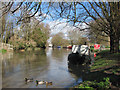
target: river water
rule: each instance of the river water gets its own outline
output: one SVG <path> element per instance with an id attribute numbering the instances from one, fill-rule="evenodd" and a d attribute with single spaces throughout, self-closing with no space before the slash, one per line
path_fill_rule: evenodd
<path id="1" fill-rule="evenodd" d="M 69 49 L 56 49 L 48 48 L 45 50 L 33 51 L 19 52 L 7 53 L 3 55 L 2 66 L 2 88 L 47 88 L 65 88 L 70 87 L 79 83 L 82 82 L 82 72 L 81 74 L 82 68 L 78 68 L 78 70 L 73 72 L 72 71 L 69 67 L 68 64 L 68 54 L 72 51 Z M 35 80 L 53 81 L 53 85 L 48 86 L 44 85 L 36 85 Z M 25 77 L 29 78 L 33 78 L 34 80 L 34 82 L 25 83 L 24 79 Z"/>

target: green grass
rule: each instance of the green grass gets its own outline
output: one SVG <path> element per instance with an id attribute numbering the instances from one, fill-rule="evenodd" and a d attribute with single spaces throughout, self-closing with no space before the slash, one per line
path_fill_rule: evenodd
<path id="1" fill-rule="evenodd" d="M 93 47 L 89 49 L 92 51 L 94 51 L 94 47 Z"/>
<path id="2" fill-rule="evenodd" d="M 111 78 L 107 77 L 105 78 L 101 81 L 100 82 L 92 81 L 85 81 L 80 84 L 77 86 L 75 86 L 75 88 L 86 89 L 94 90 L 95 89 L 109 89 L 110 87 L 111 82 L 110 84 L 110 79 Z"/>
<path id="3" fill-rule="evenodd" d="M 120 73 L 120 68 L 115 68 L 117 69 L 111 69 L 110 71 L 114 74 Z"/>
<path id="4" fill-rule="evenodd" d="M 95 59 L 94 63 L 91 67 L 90 70 L 91 72 L 98 71 L 103 71 L 104 73 L 118 75 L 120 74 L 120 66 L 119 65 L 120 61 L 119 56 L 120 58 L 120 53 L 114 53 L 114 54 L 109 52 L 109 50 L 106 50 L 102 51 L 98 54 L 97 55 Z"/>
<path id="5" fill-rule="evenodd" d="M 110 67 L 117 63 L 116 61 L 110 60 L 106 60 L 101 58 L 101 59 L 98 60 L 94 62 L 95 63 L 91 66 L 91 70 L 96 69 L 98 69 L 104 67 L 110 66 Z"/>
<path id="6" fill-rule="evenodd" d="M 102 51 L 98 54 L 97 55 L 95 59 L 95 61 L 93 65 L 91 66 L 91 70 L 96 69 L 107 67 L 111 67 L 115 65 L 116 63 L 117 65 L 119 60 L 120 54 L 120 53 L 117 53 L 113 54 L 108 51 L 110 50 L 104 50 Z"/>
<path id="7" fill-rule="evenodd" d="M 96 49 L 98 50 L 94 50 L 94 52 L 98 52 L 100 50 Z"/>
<path id="8" fill-rule="evenodd" d="M 110 48 L 110 46 L 106 46 L 105 48 Z"/>
<path id="9" fill-rule="evenodd" d="M 6 53 L 8 51 L 6 49 L 2 49 L 1 48 L 0 53 Z"/>
<path id="10" fill-rule="evenodd" d="M 106 88 L 108 89 L 109 87 L 112 88 L 120 88 L 119 79 L 120 71 L 120 67 L 119 62 L 120 64 L 119 56 L 120 58 L 120 53 L 116 53 L 114 54 L 109 52 L 109 50 L 104 50 L 102 51 L 101 51 L 96 55 L 94 63 L 92 64 L 88 70 L 88 73 L 87 74 L 83 72 L 82 75 L 84 82 L 83 82 L 77 86 L 74 87 L 76 88 L 89 89 L 91 90 L 96 89 L 101 90 L 101 88 Z M 103 78 L 107 76 L 108 77 L 110 77 L 108 78 L 107 78 L 102 81 Z M 110 79 L 111 85 L 112 86 L 110 86 L 109 79 Z M 95 80 L 97 81 L 94 81 Z"/>

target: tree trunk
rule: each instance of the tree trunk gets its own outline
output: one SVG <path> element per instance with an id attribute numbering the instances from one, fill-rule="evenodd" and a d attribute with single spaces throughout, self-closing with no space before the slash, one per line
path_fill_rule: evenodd
<path id="1" fill-rule="evenodd" d="M 119 14 L 120 16 L 119 10 L 120 12 L 119 7 L 119 3 L 116 3 L 112 2 L 114 3 L 110 3 L 110 13 L 111 15 L 109 19 L 110 19 L 109 24 L 110 22 L 110 52 L 114 53 L 118 53 L 119 51 L 119 29 L 120 21 Z"/>
<path id="2" fill-rule="evenodd" d="M 115 33 L 111 33 L 110 38 L 110 52 L 113 53 L 118 53 L 119 51 L 119 36 L 116 31 Z"/>
<path id="3" fill-rule="evenodd" d="M 1 31 L 1 44 L 3 41 L 3 35 Z"/>

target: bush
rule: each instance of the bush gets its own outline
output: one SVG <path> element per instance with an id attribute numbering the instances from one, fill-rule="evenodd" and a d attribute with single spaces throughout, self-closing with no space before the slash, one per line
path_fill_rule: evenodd
<path id="1" fill-rule="evenodd" d="M 24 50 L 27 50 L 30 46 L 30 48 L 34 48 L 32 44 L 31 43 L 21 42 L 16 42 L 15 47 L 14 45 L 14 50 L 26 49 Z"/>
<path id="2" fill-rule="evenodd" d="M 19 43 L 18 49 L 24 49 L 26 46 L 24 43 Z"/>

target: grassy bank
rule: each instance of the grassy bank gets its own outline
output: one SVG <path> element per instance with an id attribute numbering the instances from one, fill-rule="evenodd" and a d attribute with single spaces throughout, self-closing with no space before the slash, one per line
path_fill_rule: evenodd
<path id="1" fill-rule="evenodd" d="M 77 86 L 74 87 L 77 88 L 92 88 L 90 89 L 99 88 L 120 88 L 120 81 L 119 83 L 120 77 L 120 63 L 119 56 L 120 58 L 120 53 L 114 54 L 111 53 L 107 50 L 103 50 L 105 51 L 100 51 L 102 52 L 98 53 L 96 57 L 93 65 L 88 69 L 89 73 L 83 73 L 83 82 Z M 107 83 L 109 84 L 106 84 Z"/>
<path id="2" fill-rule="evenodd" d="M 101 82 L 96 82 L 95 80 L 93 81 L 85 81 L 81 84 L 77 86 L 74 87 L 76 88 L 88 89 L 92 90 L 96 89 L 100 89 L 100 90 L 104 88 L 107 89 L 109 89 L 111 85 L 111 83 L 109 77 L 104 78 Z"/>
<path id="3" fill-rule="evenodd" d="M 110 50 L 103 50 L 105 51 L 100 51 L 102 52 L 98 53 L 95 59 L 95 61 L 93 65 L 91 66 L 90 70 L 91 72 L 105 70 L 103 71 L 107 73 L 109 70 L 109 73 L 113 73 L 117 75 L 120 75 L 120 70 L 119 65 L 120 67 L 120 63 L 119 56 L 120 58 L 120 53 L 113 54 L 108 51 Z"/>

